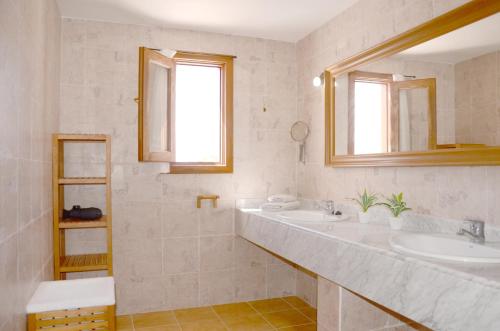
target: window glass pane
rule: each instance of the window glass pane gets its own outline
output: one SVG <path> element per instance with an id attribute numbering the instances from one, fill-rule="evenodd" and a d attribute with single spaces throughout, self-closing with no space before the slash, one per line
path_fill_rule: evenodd
<path id="1" fill-rule="evenodd" d="M 149 62 L 149 79 L 148 84 L 149 90 L 147 102 L 149 111 L 148 115 L 149 149 L 153 152 L 163 152 L 168 150 L 167 144 L 168 140 L 168 131 L 167 118 L 169 103 L 168 85 L 169 83 L 169 69 L 156 62 Z"/>
<path id="2" fill-rule="evenodd" d="M 387 151 L 387 88 L 385 84 L 355 81 L 355 98 L 354 102 L 355 106 L 355 140 L 354 153 L 359 154 L 382 153 Z"/>
<path id="3" fill-rule="evenodd" d="M 175 125 L 176 162 L 219 162 L 221 158 L 220 152 L 221 130 L 221 71 L 220 67 L 177 64 L 176 69 L 176 112 Z"/>

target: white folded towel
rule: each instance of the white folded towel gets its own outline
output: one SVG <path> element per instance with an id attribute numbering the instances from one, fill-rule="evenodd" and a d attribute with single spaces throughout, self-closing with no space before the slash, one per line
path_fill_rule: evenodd
<path id="1" fill-rule="evenodd" d="M 301 206 L 299 201 L 293 201 L 291 202 L 268 202 L 261 205 L 261 209 L 264 211 L 275 211 L 290 210 L 297 209 Z"/>
<path id="2" fill-rule="evenodd" d="M 281 202 L 283 203 L 297 201 L 297 199 L 295 196 L 284 194 L 275 194 L 277 195 L 272 195 L 267 198 L 268 202 Z"/>

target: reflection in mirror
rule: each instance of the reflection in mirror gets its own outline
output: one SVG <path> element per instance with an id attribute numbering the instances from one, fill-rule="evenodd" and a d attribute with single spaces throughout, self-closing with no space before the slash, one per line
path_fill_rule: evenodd
<path id="1" fill-rule="evenodd" d="M 152 61 L 149 64 L 149 73 L 148 82 L 149 90 L 147 103 L 149 107 L 148 126 L 150 129 L 148 133 L 149 139 L 149 147 L 151 152 L 160 152 L 167 151 L 168 141 L 168 130 L 167 121 L 169 102 L 169 93 L 167 93 L 169 87 L 170 69 L 156 62 Z"/>
<path id="2" fill-rule="evenodd" d="M 497 34 L 500 29 L 500 14 L 496 14 L 391 56 L 369 63 L 358 66 L 348 72 L 335 76 L 334 98 L 335 120 L 335 155 L 357 155 L 396 152 L 416 152 L 439 149 L 474 148 L 500 145 L 500 116 L 498 112 L 500 84 L 500 39 Z"/>
<path id="3" fill-rule="evenodd" d="M 427 79 L 414 79 L 408 76 L 394 75 L 394 81 L 391 85 L 391 96 L 392 100 L 391 126 L 393 134 L 391 136 L 391 152 L 402 151 L 423 151 L 429 149 L 435 149 L 436 145 L 436 131 L 435 124 L 436 120 L 435 79 L 431 78 Z"/>

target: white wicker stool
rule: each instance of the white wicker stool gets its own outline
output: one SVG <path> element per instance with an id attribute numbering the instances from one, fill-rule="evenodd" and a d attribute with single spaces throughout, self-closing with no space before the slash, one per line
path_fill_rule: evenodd
<path id="1" fill-rule="evenodd" d="M 85 331 L 89 330 L 115 331 L 115 290 L 113 277 L 101 277 L 85 279 L 51 281 L 41 282 L 26 308 L 28 316 L 28 331 Z"/>

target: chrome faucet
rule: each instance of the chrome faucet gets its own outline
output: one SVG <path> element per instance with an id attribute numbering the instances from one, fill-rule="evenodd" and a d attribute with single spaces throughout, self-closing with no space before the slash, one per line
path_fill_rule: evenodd
<path id="1" fill-rule="evenodd" d="M 323 200 L 320 205 L 320 208 L 324 210 L 327 214 L 331 214 L 331 215 L 335 214 L 334 203 L 334 201 L 332 200 Z"/>
<path id="2" fill-rule="evenodd" d="M 485 238 L 484 229 L 485 225 L 484 221 L 476 220 L 468 220 L 464 221 L 463 226 L 458 230 L 457 235 L 462 235 L 467 237 L 473 242 L 477 243 L 481 243 L 481 244 L 485 242 Z M 465 228 L 467 225 L 468 229 Z"/>

